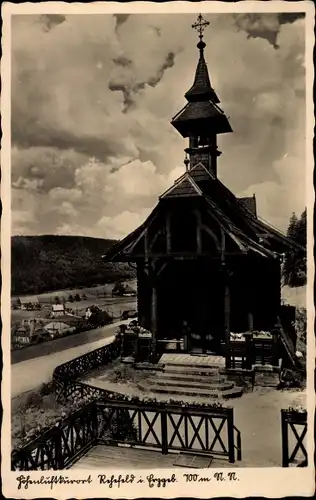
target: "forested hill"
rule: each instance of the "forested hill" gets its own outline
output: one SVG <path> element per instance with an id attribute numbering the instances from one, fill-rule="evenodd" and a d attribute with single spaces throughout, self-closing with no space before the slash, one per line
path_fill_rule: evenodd
<path id="1" fill-rule="evenodd" d="M 75 236 L 68 236 L 47 235 L 43 236 L 12 236 L 11 265 L 12 295 L 34 293 L 40 293 L 46 291 L 51 291 L 79 286 L 91 286 L 121 279 L 134 278 L 135 272 L 127 264 L 113 263 L 104 263 L 101 257 L 110 246 L 114 244 L 116 240 L 107 240 L 95 238 Z"/>

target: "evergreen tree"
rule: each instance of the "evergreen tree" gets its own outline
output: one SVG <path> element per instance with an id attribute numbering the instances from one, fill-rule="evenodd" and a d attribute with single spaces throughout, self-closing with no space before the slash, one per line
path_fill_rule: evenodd
<path id="1" fill-rule="evenodd" d="M 293 250 L 286 253 L 283 265 L 283 280 L 285 284 L 291 287 L 296 287 L 306 285 L 306 249 L 307 239 L 306 226 L 307 222 L 306 215 L 306 208 L 299 219 L 295 213 L 293 213 L 290 219 L 287 234 L 289 238 L 300 245 L 303 249 Z"/>

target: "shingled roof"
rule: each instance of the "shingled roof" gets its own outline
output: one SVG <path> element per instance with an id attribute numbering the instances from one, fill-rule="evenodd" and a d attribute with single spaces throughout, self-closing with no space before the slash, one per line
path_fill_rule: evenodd
<path id="1" fill-rule="evenodd" d="M 251 197 L 244 197 L 238 198 L 238 201 L 240 204 L 242 206 L 255 216 L 257 216 L 257 211 L 255 194 Z"/>
<path id="2" fill-rule="evenodd" d="M 193 101 L 205 99 L 210 100 L 217 104 L 220 101 L 211 85 L 206 62 L 204 58 L 204 54 L 203 50 L 200 50 L 200 56 L 197 67 L 194 81 L 193 85 L 185 95 L 185 98 L 189 101 Z"/>
<path id="3" fill-rule="evenodd" d="M 238 245 L 243 252 L 249 250 L 268 258 L 274 257 L 286 251 L 301 249 L 301 247 L 290 239 L 280 231 L 253 216 L 252 212 L 223 184 L 209 173 L 202 164 L 198 164 L 191 170 L 182 175 L 159 199 L 158 204 L 143 224 L 125 238 L 108 250 L 103 259 L 109 261 L 120 261 L 129 260 L 128 253 L 144 235 L 148 228 L 157 217 L 161 210 L 165 211 L 165 203 L 175 202 L 178 198 L 192 200 L 192 196 L 204 200 L 206 211 L 208 206 L 213 217 L 224 230 Z"/>
<path id="4" fill-rule="evenodd" d="M 196 196 L 203 196 L 202 192 L 194 180 L 189 174 L 189 172 L 187 172 L 177 180 L 174 185 L 169 188 L 164 194 L 160 196 L 160 199 L 165 198 L 193 197 Z"/>

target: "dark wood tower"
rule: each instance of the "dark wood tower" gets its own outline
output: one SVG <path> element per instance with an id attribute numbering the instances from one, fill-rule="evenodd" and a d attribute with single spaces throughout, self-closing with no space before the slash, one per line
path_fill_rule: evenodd
<path id="1" fill-rule="evenodd" d="M 198 29 L 200 40 L 198 44 L 199 56 L 194 82 L 191 88 L 186 94 L 187 104 L 172 120 L 172 124 L 184 138 L 189 138 L 189 146 L 186 150 L 185 172 L 159 199 L 158 203 L 145 222 L 125 238 L 113 246 L 103 258 L 108 261 L 131 262 L 136 263 L 138 286 L 138 315 L 140 324 L 151 331 L 153 336 L 152 355 L 156 359 L 157 346 L 163 346 L 165 340 L 186 338 L 185 351 L 199 350 L 220 352 L 222 344 L 228 341 L 230 334 L 255 329 L 272 329 L 277 319 L 281 304 L 281 254 L 297 246 L 280 232 L 258 218 L 255 197 L 238 199 L 217 179 L 217 159 L 220 154 L 217 148 L 217 135 L 232 132 L 228 119 L 218 105 L 219 100 L 211 84 L 204 56 L 203 28 L 208 24 L 200 15 L 193 27 Z"/>
<path id="2" fill-rule="evenodd" d="M 189 157 L 189 165 L 191 169 L 196 165 L 201 162 L 211 174 L 217 177 L 217 158 L 222 153 L 218 151 L 217 144 L 217 135 L 225 133 L 233 132 L 227 118 L 219 106 L 220 101 L 211 84 L 207 67 L 204 57 L 204 50 L 206 46 L 203 40 L 203 30 L 209 23 L 199 15 L 197 22 L 191 26 L 198 30 L 200 40 L 196 47 L 199 49 L 199 59 L 195 75 L 194 83 L 185 95 L 185 97 L 188 102 L 184 108 L 173 118 L 172 124 L 184 138 L 189 138 L 189 147 L 185 150 Z"/>

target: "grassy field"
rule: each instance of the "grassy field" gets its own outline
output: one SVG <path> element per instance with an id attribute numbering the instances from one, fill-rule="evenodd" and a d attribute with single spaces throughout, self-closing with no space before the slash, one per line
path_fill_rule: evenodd
<path id="1" fill-rule="evenodd" d="M 66 307 L 73 310 L 76 315 L 83 316 L 87 307 L 95 305 L 111 314 L 115 318 L 119 318 L 124 310 L 136 308 L 136 297 L 113 297 L 111 295 L 114 284 L 108 284 L 104 285 L 99 285 L 95 287 L 87 287 L 63 290 L 36 295 L 18 296 L 23 301 L 29 301 L 31 302 L 39 300 L 42 309 L 38 311 L 29 311 L 18 309 L 11 311 L 11 325 L 21 324 L 21 320 L 34 318 L 49 319 L 52 307 L 55 302 L 55 298 L 66 299 Z M 70 295 L 74 296 L 78 293 L 80 296 L 85 295 L 87 299 L 77 302 L 71 302 L 67 301 Z M 131 280 L 128 284 L 136 289 L 136 282 Z M 12 297 L 12 303 L 14 304 L 18 297 Z"/>

